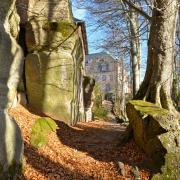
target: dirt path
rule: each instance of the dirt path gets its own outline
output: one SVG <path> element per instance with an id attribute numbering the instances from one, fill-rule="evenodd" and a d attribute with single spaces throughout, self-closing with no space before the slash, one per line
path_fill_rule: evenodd
<path id="1" fill-rule="evenodd" d="M 132 166 L 140 164 L 145 158 L 144 154 L 140 150 L 132 140 L 123 147 L 118 146 L 119 139 L 126 128 L 122 126 L 114 123 L 100 121 L 95 121 L 87 123 L 80 123 L 75 127 L 71 127 L 61 122 L 57 122 L 58 127 L 57 134 L 53 133 L 49 135 L 50 142 L 45 147 L 38 149 L 33 148 L 30 144 L 29 139 L 32 125 L 38 117 L 20 106 L 11 111 L 11 112 L 16 119 L 21 129 L 25 143 L 25 163 L 24 172 L 19 179 L 36 180 L 82 180 L 119 180 L 123 179 L 126 180 L 134 179 L 132 172 Z M 147 180 L 149 176 L 149 172 L 147 170 L 139 168 L 141 179 Z M 119 169 L 118 162 L 123 162 L 125 165 L 125 172 L 124 176 L 121 176 Z"/>

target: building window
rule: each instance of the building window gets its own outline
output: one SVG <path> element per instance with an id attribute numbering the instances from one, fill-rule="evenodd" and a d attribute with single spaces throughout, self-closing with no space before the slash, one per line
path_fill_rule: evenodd
<path id="1" fill-rule="evenodd" d="M 102 75 L 102 81 L 106 81 L 106 75 Z"/>
<path id="2" fill-rule="evenodd" d="M 99 72 L 107 72 L 109 70 L 109 66 L 106 62 L 106 64 L 99 64 L 98 69 Z"/>
<path id="3" fill-rule="evenodd" d="M 100 80 L 99 76 L 95 76 L 95 80 L 98 81 Z"/>
<path id="4" fill-rule="evenodd" d="M 103 85 L 101 86 L 102 92 L 106 92 L 106 85 Z"/>
<path id="5" fill-rule="evenodd" d="M 106 92 L 112 91 L 111 90 L 110 84 L 106 84 L 105 89 Z"/>

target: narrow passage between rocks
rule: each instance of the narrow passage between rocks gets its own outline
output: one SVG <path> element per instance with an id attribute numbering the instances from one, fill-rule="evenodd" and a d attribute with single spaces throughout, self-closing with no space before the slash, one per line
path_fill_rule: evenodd
<path id="1" fill-rule="evenodd" d="M 111 122 L 97 120 L 87 123 L 79 123 L 74 127 L 69 126 L 59 121 L 57 121 L 58 128 L 57 133 L 53 133 L 49 135 L 49 141 L 47 145 L 39 149 L 32 147 L 29 141 L 32 126 L 38 116 L 31 113 L 22 106 L 18 106 L 16 109 L 12 109 L 11 113 L 15 118 L 20 126 L 25 144 L 25 152 L 24 175 L 19 175 L 19 179 L 36 180 L 72 180 L 77 179 L 88 180 L 92 179 L 96 180 L 113 180 L 122 179 L 126 180 L 135 179 L 138 173 L 141 178 L 145 180 L 149 179 L 150 174 L 148 170 L 141 167 L 146 158 L 144 154 L 132 140 L 123 146 L 119 146 L 119 141 L 126 128 L 125 126 Z M 138 167 L 138 172 L 137 171 L 135 167 Z"/>

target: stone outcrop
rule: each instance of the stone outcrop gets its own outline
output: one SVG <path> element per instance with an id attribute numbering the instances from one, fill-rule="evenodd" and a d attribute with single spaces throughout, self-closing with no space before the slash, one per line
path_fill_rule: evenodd
<path id="1" fill-rule="evenodd" d="M 84 118 L 83 93 L 83 85 L 82 87 L 83 79 L 83 54 L 82 41 L 78 33 L 78 27 L 75 23 L 72 14 L 69 1 L 65 0 L 38 0 L 22 1 L 18 0 L 17 5 L 21 20 L 22 25 L 25 27 L 25 42 L 28 52 L 25 61 L 26 88 L 29 105 L 37 112 L 42 113 L 55 119 L 60 120 L 72 125 Z"/>
<path id="2" fill-rule="evenodd" d="M 72 14 L 70 5 L 71 5 L 69 0 L 17 0 L 16 3 L 17 8 L 18 10 L 18 14 L 20 14 L 21 22 L 23 24 L 24 24 L 31 19 L 39 17 L 39 18 L 46 19 L 50 21 L 60 21 L 70 19 L 72 18 Z"/>
<path id="3" fill-rule="evenodd" d="M 152 103 L 147 102 L 138 100 L 134 101 L 130 101 L 127 106 L 127 115 L 130 121 L 132 127 L 135 140 L 138 145 L 145 151 L 147 155 L 153 159 L 154 163 L 157 167 L 161 167 L 163 165 L 161 169 L 161 174 L 154 175 L 153 179 L 163 180 L 166 179 L 178 179 L 180 176 L 179 159 L 180 161 L 180 127 L 178 119 L 174 118 L 173 114 L 172 114 L 167 110 L 163 109 Z"/>
<path id="4" fill-rule="evenodd" d="M 93 104 L 92 99 L 92 95 L 95 84 L 95 80 L 93 78 L 86 76 L 84 76 L 83 79 L 83 96 L 84 104 L 85 114 L 85 118 L 87 122 L 92 120 L 93 119 L 92 110 Z"/>
<path id="5" fill-rule="evenodd" d="M 15 38 L 17 38 L 19 28 L 19 18 L 16 12 L 15 5 L 15 0 L 7 0 L 5 1 L 1 0 L 0 3 L 0 63 L 0 69 L 1 67 L 0 74 L 0 179 L 14 179 L 18 170 L 21 166 L 22 160 L 23 144 L 20 130 L 14 119 L 10 116 L 8 112 L 11 107 L 16 96 L 17 91 L 17 87 L 21 76 L 22 70 L 23 58 L 23 51 L 17 43 Z"/>

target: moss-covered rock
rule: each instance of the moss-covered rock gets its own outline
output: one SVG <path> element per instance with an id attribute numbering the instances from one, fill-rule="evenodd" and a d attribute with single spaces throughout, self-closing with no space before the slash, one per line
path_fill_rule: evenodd
<path id="1" fill-rule="evenodd" d="M 162 146 L 165 148 L 168 153 L 175 153 L 180 152 L 180 130 L 176 130 L 178 131 L 170 131 L 166 133 L 159 135 L 158 138 L 161 142 Z"/>
<path id="2" fill-rule="evenodd" d="M 73 35 L 76 33 L 77 27 L 73 22 L 65 21 L 51 22 L 47 20 L 37 18 L 35 19 L 30 20 L 32 21 L 27 22 L 26 29 L 26 42 L 28 49 L 29 52 L 44 50 L 57 49 L 60 47 L 67 48 L 65 49 L 70 49 L 69 45 L 70 46 L 72 46 L 72 37 L 76 37 Z"/>
<path id="3" fill-rule="evenodd" d="M 77 113 L 78 110 L 73 110 L 73 106 L 75 108 L 76 104 L 75 104 L 78 100 L 74 93 L 78 93 L 78 87 L 74 86 L 75 80 L 78 81 L 75 72 L 79 70 L 74 64 L 74 60 L 70 52 L 64 51 L 66 50 L 60 49 L 62 50 L 50 52 L 48 51 L 44 51 L 37 53 L 29 54 L 26 59 L 26 83 L 28 99 L 30 106 L 39 111 L 55 119 L 62 120 L 71 125 L 72 118 L 74 115 L 74 111 Z"/>
<path id="4" fill-rule="evenodd" d="M 134 101 L 129 101 L 129 105 L 130 104 L 140 113 L 144 120 L 147 116 L 148 116 L 152 117 L 163 129 L 167 131 L 168 130 L 176 130 L 180 129 L 179 123 L 178 121 L 168 110 L 161 108 L 157 105 L 152 103 L 139 100 L 132 100 Z"/>
<path id="5" fill-rule="evenodd" d="M 179 148 L 180 144 L 180 126 L 178 120 L 168 111 L 164 109 L 159 107 L 155 104 L 138 100 L 134 101 L 130 101 L 127 105 L 127 114 L 130 121 L 132 127 L 135 140 L 140 147 L 153 159 L 155 163 L 154 163 L 157 167 L 161 167 L 165 163 L 165 167 L 166 169 L 170 167 L 167 163 L 169 163 L 171 155 L 167 155 L 173 153 L 173 163 L 174 163 L 173 167 L 179 166 L 174 159 L 179 158 L 179 154 L 180 150 Z M 162 172 L 166 174 L 167 170 L 164 169 Z M 164 159 L 165 153 L 167 158 Z"/>
<path id="6" fill-rule="evenodd" d="M 178 131 L 170 131 L 166 133 L 159 135 L 158 138 L 160 140 L 161 144 L 166 150 L 165 158 L 165 162 L 161 169 L 161 173 L 154 175 L 152 179 L 155 180 L 179 180 L 180 176 L 180 130 L 176 130 Z"/>
<path id="7" fill-rule="evenodd" d="M 161 173 L 159 173 L 153 176 L 152 180 L 179 180 L 180 176 L 180 150 L 179 152 L 173 153 L 167 153 L 165 156 L 165 163 L 163 167 L 161 169 Z"/>
<path id="8" fill-rule="evenodd" d="M 51 2 L 47 0 L 39 0 L 33 4 L 30 3 L 30 7 L 31 11 L 29 12 L 26 24 L 26 44 L 29 55 L 28 53 L 25 64 L 26 84 L 28 100 L 31 107 L 37 111 L 45 114 L 55 119 L 61 120 L 69 124 L 74 124 L 81 118 L 83 118 L 83 94 L 82 85 L 83 77 L 82 79 L 83 70 L 82 66 L 83 56 L 83 51 L 81 41 L 78 32 L 78 26 L 75 25 L 71 10 L 70 1 L 64 0 Z M 31 12 L 36 12 L 38 9 L 43 15 L 35 16 Z"/>

